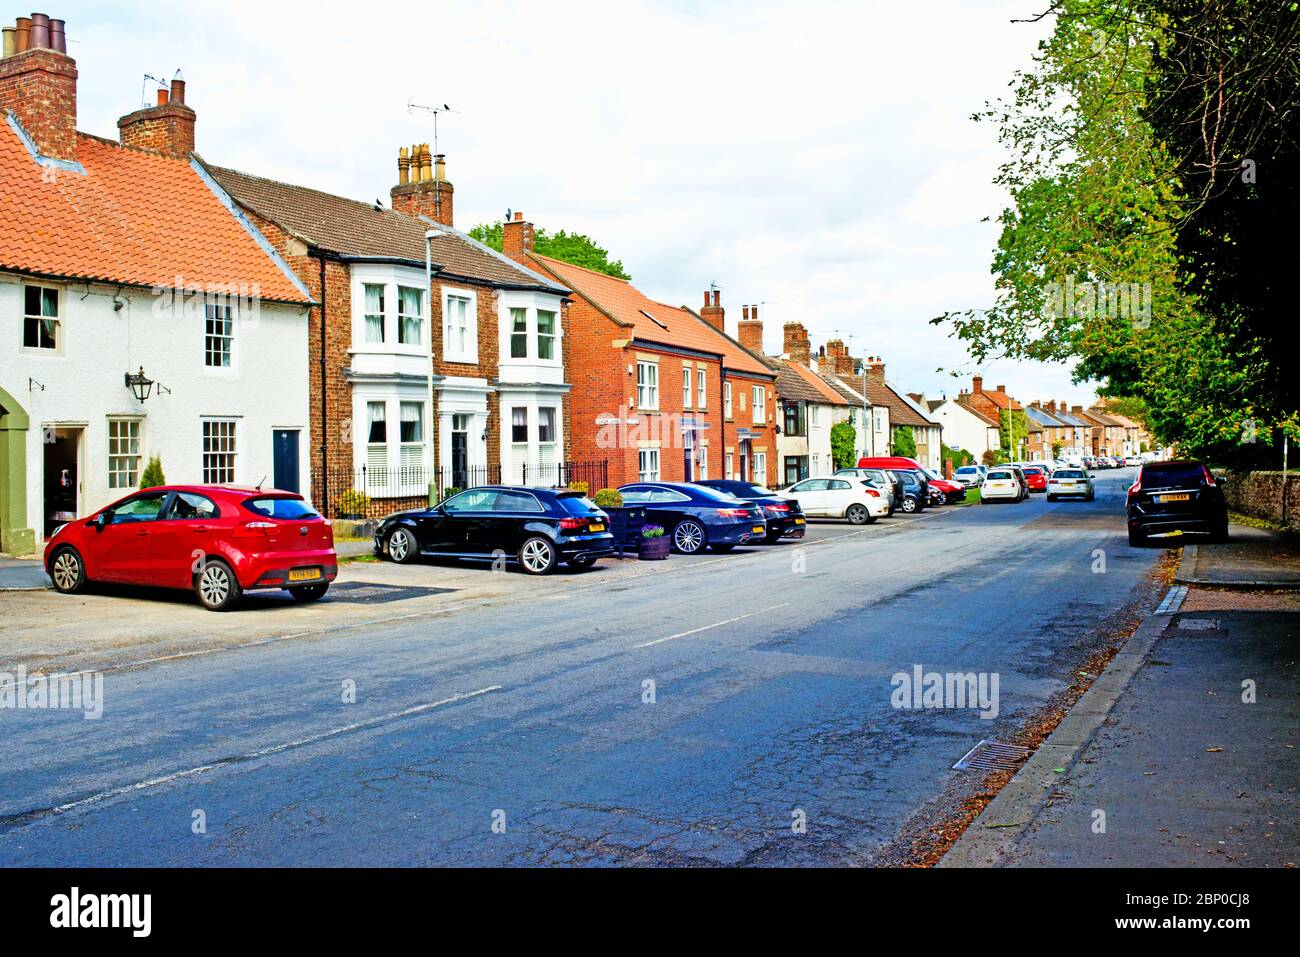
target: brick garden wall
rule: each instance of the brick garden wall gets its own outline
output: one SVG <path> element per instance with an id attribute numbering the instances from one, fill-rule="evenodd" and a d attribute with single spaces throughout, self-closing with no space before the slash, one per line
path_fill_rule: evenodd
<path id="1" fill-rule="evenodd" d="M 1279 471 L 1258 471 L 1247 473 L 1228 473 L 1229 480 L 1223 491 L 1231 511 L 1285 525 L 1290 529 L 1300 531 L 1300 474 L 1287 472 L 1285 476 Z"/>

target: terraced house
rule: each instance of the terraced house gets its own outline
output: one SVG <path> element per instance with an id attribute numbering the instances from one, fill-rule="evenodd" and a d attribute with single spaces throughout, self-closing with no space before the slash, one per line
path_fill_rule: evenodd
<path id="1" fill-rule="evenodd" d="M 168 481 L 188 483 L 270 483 L 306 490 L 309 476 L 299 450 L 309 436 L 307 318 L 312 294 L 194 156 L 195 112 L 185 103 L 185 82 L 179 73 L 154 102 L 119 119 L 119 142 L 77 131 L 78 70 L 60 34 L 41 45 L 0 59 L 0 340 L 0 551 L 27 554 L 60 525 L 126 495 L 138 486 L 149 456 L 158 455 Z"/>
<path id="2" fill-rule="evenodd" d="M 323 305 L 312 312 L 310 346 L 312 412 L 321 440 L 311 449 L 311 464 L 322 491 L 319 503 L 333 514 L 379 514 L 439 497 L 449 488 L 504 481 L 556 486 L 577 477 L 602 482 L 604 475 L 579 475 L 566 453 L 563 304 L 569 290 L 553 279 L 502 255 L 453 228 L 453 187 L 446 177 L 444 160 L 419 144 L 398 152 L 398 183 L 390 190 L 392 209 L 216 166 L 209 171 L 273 243 Z"/>

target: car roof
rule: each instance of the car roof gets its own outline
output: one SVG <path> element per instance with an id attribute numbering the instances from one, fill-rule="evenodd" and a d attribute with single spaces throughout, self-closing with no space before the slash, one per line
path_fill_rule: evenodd
<path id="1" fill-rule="evenodd" d="M 300 493 L 276 488 L 222 484 L 208 485 L 194 484 L 170 485 L 152 486 L 138 491 L 184 492 L 208 495 L 221 494 L 236 496 L 249 496 L 253 495 L 272 496 L 302 497 Z M 133 491 L 130 495 L 137 494 Z"/>

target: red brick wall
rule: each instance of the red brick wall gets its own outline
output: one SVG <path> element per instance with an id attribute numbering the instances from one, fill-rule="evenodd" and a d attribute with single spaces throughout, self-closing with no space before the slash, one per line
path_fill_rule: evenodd
<path id="1" fill-rule="evenodd" d="M 66 160 L 76 160 L 76 105 L 77 71 L 74 59 L 49 49 L 36 49 L 0 60 L 0 116 L 12 109 L 43 155 Z"/>
<path id="2" fill-rule="evenodd" d="M 489 285 L 449 279 L 442 280 L 435 276 L 432 287 L 431 311 L 432 321 L 431 337 L 435 375 L 483 378 L 492 383 L 499 374 L 500 341 L 497 291 Z M 444 326 L 443 316 L 444 288 L 467 290 L 475 292 L 477 312 L 477 364 L 445 362 L 443 358 Z M 495 468 L 501 463 L 499 395 L 494 392 L 487 396 L 488 414 L 487 460 L 489 466 Z M 434 424 L 438 422 L 437 396 L 435 392 Z M 437 462 L 439 469 L 449 467 L 449 463 Z"/>
<path id="3" fill-rule="evenodd" d="M 423 216 L 448 226 L 453 226 L 453 200 L 454 188 L 449 181 L 428 180 L 412 183 L 402 184 L 392 187 L 390 196 L 393 209 L 413 216 Z"/>
<path id="4" fill-rule="evenodd" d="M 740 445 L 737 436 L 737 428 L 745 428 L 757 435 L 751 441 L 751 451 L 766 451 L 767 476 L 751 476 L 751 480 L 773 488 L 778 480 L 779 468 L 775 430 L 774 425 L 779 419 L 775 384 L 773 380 L 749 376 L 730 370 L 727 375 L 733 389 L 733 419 L 724 424 L 725 446 L 734 448 L 736 470 L 739 474 Z M 762 385 L 766 393 L 765 407 L 768 421 L 760 427 L 753 424 L 752 399 L 752 387 Z M 742 393 L 744 397 L 743 409 L 741 402 Z"/>
<path id="5" fill-rule="evenodd" d="M 185 157 L 194 151 L 196 114 L 191 108 L 181 103 L 170 103 L 136 111 L 119 119 L 118 124 L 120 141 L 125 146 L 150 150 L 176 157 Z"/>

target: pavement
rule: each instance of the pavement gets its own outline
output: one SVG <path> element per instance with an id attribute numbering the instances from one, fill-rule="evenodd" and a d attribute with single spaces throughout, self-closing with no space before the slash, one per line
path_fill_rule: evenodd
<path id="1" fill-rule="evenodd" d="M 0 865 L 865 865 L 895 862 L 899 841 L 978 789 L 979 778 L 951 768 L 979 739 L 1011 737 L 1074 682 L 1074 671 L 1108 640 L 1133 605 L 1155 604 L 1150 577 L 1161 551 L 1127 547 L 1122 504 L 1130 475 L 1102 476 L 1097 501 L 957 506 L 866 526 L 814 523 L 807 541 L 655 563 L 603 562 L 589 572 L 535 578 L 448 563 L 346 565 L 341 582 L 314 607 L 262 595 L 230 614 L 206 614 L 186 595 L 103 589 L 70 598 L 50 591 L 0 594 L 0 671 L 96 667 L 103 681 L 103 717 L 89 721 L 75 709 L 0 709 L 7 746 L 0 754 Z M 918 669 L 999 679 L 992 707 L 898 696 L 898 683 Z"/>
<path id="2" fill-rule="evenodd" d="M 1291 537 L 1233 524 L 1229 542 L 1185 547 L 1175 581 L 1165 598 L 1060 725 L 975 821 L 940 866 L 1294 867 L 1300 864 L 1300 760 L 1296 757 L 1300 741 L 1300 595 L 1284 590 L 1300 579 L 1300 553 Z"/>

